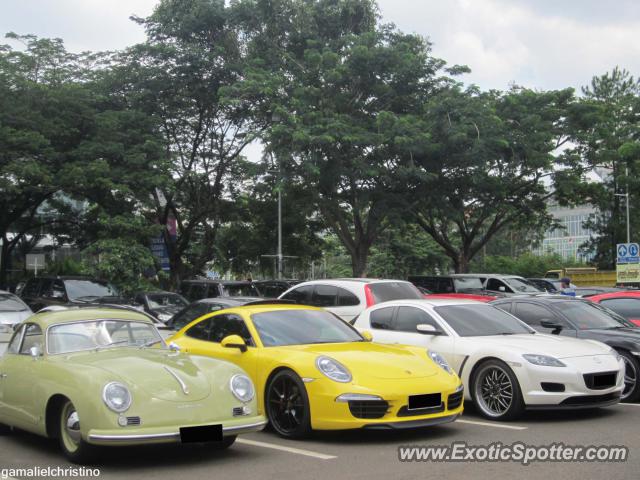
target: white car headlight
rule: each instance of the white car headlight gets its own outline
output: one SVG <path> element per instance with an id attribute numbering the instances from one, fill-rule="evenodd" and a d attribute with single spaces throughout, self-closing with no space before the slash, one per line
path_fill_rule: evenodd
<path id="1" fill-rule="evenodd" d="M 105 385 L 103 392 L 103 400 L 108 408 L 117 413 L 122 413 L 129 409 L 132 399 L 130 392 L 126 386 L 117 382 L 112 382 Z"/>
<path id="2" fill-rule="evenodd" d="M 347 383 L 352 380 L 352 376 L 347 368 L 337 361 L 329 357 L 321 356 L 316 359 L 316 365 L 319 371 L 327 377 L 337 382 L 343 383 Z"/>
<path id="3" fill-rule="evenodd" d="M 557 359 L 553 357 L 544 355 L 532 354 L 522 354 L 523 358 L 532 364 L 540 366 L 557 367 L 567 367 L 564 363 Z"/>
<path id="4" fill-rule="evenodd" d="M 237 374 L 232 377 L 230 381 L 230 389 L 234 396 L 240 401 L 245 403 L 250 402 L 254 398 L 255 394 L 255 389 L 253 383 L 250 378 L 245 375 L 241 374 Z"/>
<path id="5" fill-rule="evenodd" d="M 450 374 L 454 374 L 453 370 L 449 365 L 445 358 L 440 354 L 436 352 L 432 351 L 427 351 L 428 354 L 431 359 L 439 366 L 445 371 Z"/>

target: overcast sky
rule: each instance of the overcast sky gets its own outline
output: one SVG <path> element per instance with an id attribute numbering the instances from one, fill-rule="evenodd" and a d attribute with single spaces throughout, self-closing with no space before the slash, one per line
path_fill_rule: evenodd
<path id="1" fill-rule="evenodd" d="M 394 22 L 400 29 L 427 36 L 434 44 L 433 53 L 453 64 L 467 64 L 473 72 L 464 79 L 486 88 L 506 89 L 512 83 L 538 89 L 562 88 L 568 86 L 579 87 L 588 83 L 593 75 L 599 75 L 618 65 L 628 69 L 636 76 L 640 74 L 640 2 L 631 0 L 378 0 L 384 21 Z M 143 17 L 151 12 L 158 0 L 0 0 L 0 32 L 32 33 L 44 37 L 59 37 L 65 40 L 68 49 L 73 51 L 118 49 L 143 40 L 144 35 L 140 27 L 127 19 L 132 13 Z"/>

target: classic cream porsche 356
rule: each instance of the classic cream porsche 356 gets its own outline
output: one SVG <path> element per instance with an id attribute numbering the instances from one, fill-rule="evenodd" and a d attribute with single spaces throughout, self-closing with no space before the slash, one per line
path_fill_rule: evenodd
<path id="1" fill-rule="evenodd" d="M 373 344 L 364 336 L 333 314 L 319 308 L 289 305 L 253 305 L 228 309 L 206 315 L 186 326 L 171 339 L 190 353 L 226 359 L 244 368 L 256 382 L 260 410 L 265 412 L 273 428 L 281 435 L 287 437 L 302 437 L 312 429 L 329 430 L 362 428 L 389 429 L 418 427 L 454 421 L 462 412 L 462 384 L 440 355 L 421 348 Z"/>
<path id="2" fill-rule="evenodd" d="M 82 462 L 90 458 L 97 445 L 129 445 L 168 442 L 211 442 L 212 448 L 226 448 L 233 443 L 237 434 L 261 430 L 267 421 L 259 414 L 252 380 L 238 367 L 228 362 L 202 357 L 191 357 L 165 345 L 157 330 L 146 316 L 135 312 L 115 309 L 82 309 L 41 313 L 31 317 L 18 328 L 0 362 L 0 423 L 50 437 L 58 438 L 62 450 L 72 461 Z"/>

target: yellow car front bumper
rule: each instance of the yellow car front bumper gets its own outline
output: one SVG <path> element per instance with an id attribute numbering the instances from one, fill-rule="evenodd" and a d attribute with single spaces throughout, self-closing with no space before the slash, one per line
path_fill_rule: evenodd
<path id="1" fill-rule="evenodd" d="M 328 380 L 318 379 L 306 384 L 310 404 L 312 428 L 318 430 L 365 429 L 394 429 L 415 428 L 452 422 L 462 414 L 464 393 L 462 389 L 462 385 L 457 378 L 445 388 L 438 382 L 433 382 L 429 379 L 393 380 L 378 382 L 378 391 L 352 384 L 337 384 Z M 439 406 L 429 408 L 409 410 L 408 405 L 408 398 L 413 395 L 432 394 L 440 392 L 441 402 Z M 338 401 L 339 396 L 346 394 L 375 395 L 382 401 L 359 402 Z"/>

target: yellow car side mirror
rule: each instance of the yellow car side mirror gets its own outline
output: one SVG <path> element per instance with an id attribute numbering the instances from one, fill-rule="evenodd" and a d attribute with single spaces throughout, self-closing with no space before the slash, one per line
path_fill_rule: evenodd
<path id="1" fill-rule="evenodd" d="M 227 348 L 237 348 L 243 353 L 247 351 L 247 346 L 244 340 L 238 335 L 230 335 L 224 338 L 223 338 L 221 342 L 221 346 Z"/>
<path id="2" fill-rule="evenodd" d="M 371 333 L 368 331 L 363 331 L 362 330 L 361 335 L 367 342 L 369 342 L 373 341 L 373 337 Z"/>

